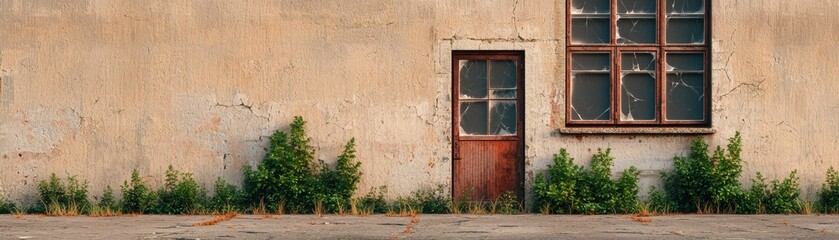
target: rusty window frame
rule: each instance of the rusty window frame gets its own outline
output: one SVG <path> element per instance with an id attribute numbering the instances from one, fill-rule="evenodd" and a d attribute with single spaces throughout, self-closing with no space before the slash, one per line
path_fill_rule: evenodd
<path id="1" fill-rule="evenodd" d="M 619 0 L 610 0 L 609 23 L 609 44 L 572 44 L 572 0 L 566 0 L 566 49 L 565 122 L 568 127 L 580 126 L 591 127 L 595 126 L 610 127 L 653 127 L 657 126 L 690 127 L 710 127 L 711 111 L 711 53 L 710 49 L 711 33 L 711 0 L 703 0 L 704 14 L 703 12 L 704 36 L 702 44 L 670 44 L 666 43 L 667 25 L 666 0 L 656 0 L 656 43 L 652 44 L 617 44 L 617 5 Z M 611 120 L 573 120 L 571 112 L 571 54 L 576 53 L 587 53 L 590 52 L 609 52 L 611 57 L 610 80 Z M 666 120 L 667 89 L 665 84 L 667 80 L 666 57 L 668 53 L 685 53 L 688 52 L 703 53 L 703 84 L 704 95 L 703 102 L 704 120 Z M 656 102 L 655 121 L 621 121 L 621 78 L 621 65 L 620 58 L 622 52 L 654 52 L 656 57 L 655 82 L 655 92 Z"/>

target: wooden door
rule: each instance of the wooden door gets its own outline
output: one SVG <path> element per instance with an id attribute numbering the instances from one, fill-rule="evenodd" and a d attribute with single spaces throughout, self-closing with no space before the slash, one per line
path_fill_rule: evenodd
<path id="1" fill-rule="evenodd" d="M 453 86 L 453 196 L 456 200 L 465 198 L 472 201 L 491 201 L 507 191 L 514 193 L 519 201 L 523 201 L 524 119 L 524 53 L 520 51 L 454 51 L 452 65 Z"/>

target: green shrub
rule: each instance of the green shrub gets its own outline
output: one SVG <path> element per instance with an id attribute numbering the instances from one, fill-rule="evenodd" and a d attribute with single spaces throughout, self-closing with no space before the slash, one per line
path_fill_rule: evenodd
<path id="1" fill-rule="evenodd" d="M 90 204 L 88 197 L 88 186 L 87 181 L 81 182 L 74 176 L 68 177 L 66 184 L 53 173 L 50 177 L 48 181 L 42 181 L 38 183 L 39 201 L 40 199 L 38 210 L 42 211 L 50 215 L 60 215 L 69 214 L 73 215 L 85 212 L 89 210 Z"/>
<path id="2" fill-rule="evenodd" d="M 387 192 L 387 186 L 381 186 L 377 188 L 372 188 L 368 193 L 360 197 L 355 200 L 356 207 L 361 211 L 367 213 L 386 213 L 388 209 L 389 203 L 385 200 L 385 196 Z"/>
<path id="3" fill-rule="evenodd" d="M 154 205 L 157 198 L 154 192 L 149 189 L 139 176 L 138 170 L 134 169 L 131 176 L 130 182 L 125 181 L 121 188 L 123 198 L 121 204 L 123 212 L 128 213 L 134 213 L 141 214 L 145 213 Z"/>
<path id="4" fill-rule="evenodd" d="M 286 207 L 293 212 L 306 212 L 313 208 L 312 188 L 315 180 L 312 170 L 314 149 L 309 144 L 310 139 L 305 134 L 305 121 L 297 115 L 291 125 L 291 137 L 284 132 L 276 131 L 270 138 L 270 146 L 263 161 L 259 165 L 256 170 L 252 170 L 249 166 L 245 166 L 244 171 L 245 180 L 244 185 L 245 194 L 254 206 L 262 201 L 268 204 L 269 208 L 273 208 L 278 203 L 284 202 Z"/>
<path id="5" fill-rule="evenodd" d="M 1 194 L 3 192 L 0 192 L 0 214 L 6 214 L 13 213 L 17 208 L 15 204 L 7 199 L 6 198 L 5 196 Z"/>
<path id="6" fill-rule="evenodd" d="M 446 191 L 446 185 L 437 185 L 434 187 L 421 188 L 413 192 L 408 196 L 399 196 L 391 205 L 391 209 L 401 213 L 408 212 L 412 212 L 434 214 L 448 213 L 450 204 L 452 203 L 452 199 Z"/>
<path id="7" fill-rule="evenodd" d="M 98 204 L 97 204 L 99 208 L 103 209 L 112 210 L 118 210 L 118 205 L 114 198 L 113 194 L 113 190 L 111 186 L 109 184 L 105 189 L 101 198 Z"/>
<path id="8" fill-rule="evenodd" d="M 665 194 L 665 193 L 655 187 L 651 187 L 649 193 L 648 200 L 644 202 L 647 207 L 647 211 L 651 213 L 665 214 L 677 211 L 676 207 L 678 204 L 674 202 L 669 198 Z"/>
<path id="9" fill-rule="evenodd" d="M 827 172 L 827 178 L 825 183 L 823 184 L 819 193 L 820 199 L 819 204 L 823 211 L 827 213 L 839 213 L 839 173 L 832 167 L 830 167 Z"/>
<path id="10" fill-rule="evenodd" d="M 767 197 L 765 200 L 766 209 L 768 213 L 779 214 L 789 214 L 798 213 L 802 210 L 799 201 L 800 191 L 798 182 L 799 178 L 797 175 L 797 170 L 795 170 L 790 173 L 789 177 L 785 178 L 783 181 L 773 180 L 771 184 L 771 188 Z"/>
<path id="11" fill-rule="evenodd" d="M 449 205 L 453 201 L 446 191 L 446 186 L 441 184 L 433 188 L 423 188 L 416 191 L 412 194 L 413 198 L 416 202 L 417 206 L 416 210 L 422 213 L 437 214 L 447 213 Z"/>
<path id="12" fill-rule="evenodd" d="M 737 210 L 738 213 L 747 214 L 759 214 L 766 213 L 766 209 L 764 203 L 764 201 L 767 197 L 769 191 L 769 187 L 766 183 L 766 179 L 762 175 L 760 172 L 757 172 L 755 177 L 752 180 L 752 185 L 746 193 L 741 200 Z"/>
<path id="13" fill-rule="evenodd" d="M 496 212 L 500 214 L 516 214 L 522 211 L 522 205 L 517 201 L 515 193 L 511 191 L 508 191 L 501 194 L 495 203 L 496 207 Z"/>
<path id="14" fill-rule="evenodd" d="M 782 181 L 774 180 L 770 184 L 766 184 L 765 179 L 760 173 L 756 174 L 751 187 L 738 207 L 738 213 L 755 214 L 762 214 L 766 213 L 773 214 L 789 214 L 801 212 L 801 204 L 798 198 L 800 194 L 798 183 L 797 171 L 792 171 L 789 176 Z"/>
<path id="15" fill-rule="evenodd" d="M 210 209 L 214 211 L 222 213 L 239 211 L 243 209 L 239 207 L 241 202 L 241 194 L 237 187 L 228 183 L 219 176 L 214 184 L 214 196 L 210 200 Z"/>
<path id="16" fill-rule="evenodd" d="M 194 179 L 191 173 L 181 173 L 175 169 L 170 165 L 166 173 L 166 177 L 164 186 L 157 193 L 158 198 L 155 213 L 176 214 L 194 214 L 202 210 L 202 203 L 206 196 L 205 192 Z"/>
<path id="17" fill-rule="evenodd" d="M 712 156 L 708 156 L 708 144 L 699 138 L 692 143 L 690 156 L 686 158 L 678 156 L 674 158 L 675 166 L 671 172 L 662 174 L 666 193 L 673 203 L 677 203 L 676 209 L 681 212 L 734 212 L 739 202 L 743 199 L 745 194 L 740 185 L 739 178 L 742 171 L 742 162 L 740 155 L 742 145 L 739 131 L 734 137 L 729 139 L 727 152 L 718 146 Z"/>
<path id="18" fill-rule="evenodd" d="M 766 184 L 766 179 L 759 173 L 752 179 L 753 185 L 745 191 L 740 184 L 739 180 L 742 170 L 742 160 L 740 156 L 742 149 L 741 135 L 738 131 L 733 138 L 729 138 L 728 149 L 724 151 L 721 147 L 717 147 L 712 156 L 707 156 L 708 144 L 699 138 L 692 143 L 691 152 L 689 158 L 675 157 L 675 169 L 669 173 L 663 173 L 666 195 L 658 201 L 677 205 L 673 210 L 680 212 L 723 213 L 737 213 L 752 214 L 761 213 L 786 214 L 802 212 L 804 207 L 799 199 L 800 192 L 798 182 L 797 171 L 793 171 L 784 181 L 773 180 L 770 184 Z M 808 211 L 812 211 L 812 205 L 808 205 Z"/>
<path id="19" fill-rule="evenodd" d="M 548 176 L 547 180 L 542 173 L 538 173 L 533 183 L 534 208 L 546 208 L 551 212 L 558 213 L 571 213 L 579 202 L 577 195 L 577 181 L 582 179 L 583 168 L 575 164 L 564 148 L 559 153 L 553 156 L 554 165 L 549 165 L 547 170 Z"/>
<path id="20" fill-rule="evenodd" d="M 355 161 L 354 139 L 349 141 L 338 161 L 336 170 L 331 170 L 324 164 L 314 164 L 314 148 L 309 145 L 311 140 L 305 133 L 305 121 L 299 116 L 295 116 L 293 121 L 290 125 L 290 135 L 277 130 L 270 138 L 270 144 L 265 157 L 255 170 L 248 166 L 243 169 L 245 178 L 244 185 L 244 193 L 250 204 L 255 205 L 265 203 L 270 211 L 276 211 L 278 206 L 284 205 L 287 210 L 294 213 L 305 213 L 312 212 L 316 201 L 326 204 L 325 208 L 330 211 L 334 211 L 340 204 L 343 208 L 349 206 L 349 200 L 355 190 L 355 185 L 360 177 L 358 170 L 360 164 Z"/>
<path id="21" fill-rule="evenodd" d="M 610 155 L 610 148 L 605 151 L 598 149 L 597 153 L 592 157 L 591 168 L 587 170 L 575 164 L 565 149 L 561 149 L 559 154 L 554 156 L 554 164 L 548 166 L 548 177 L 546 178 L 541 173 L 537 175 L 533 185 L 534 201 L 534 211 L 547 210 L 554 213 L 585 213 L 592 214 L 625 213 L 638 211 L 639 203 L 637 198 L 638 188 L 637 184 L 639 172 L 634 166 L 624 171 L 618 180 L 612 180 L 611 169 L 614 159 Z"/>
<path id="22" fill-rule="evenodd" d="M 342 154 L 338 157 L 335 170 L 331 170 L 325 163 L 321 162 L 319 168 L 319 172 L 317 176 L 316 187 L 313 199 L 322 201 L 324 207 L 327 212 L 336 212 L 340 208 L 346 208 L 350 206 L 350 200 L 356 190 L 356 185 L 361 178 L 360 163 L 355 160 L 355 140 L 353 138 L 346 144 Z"/>

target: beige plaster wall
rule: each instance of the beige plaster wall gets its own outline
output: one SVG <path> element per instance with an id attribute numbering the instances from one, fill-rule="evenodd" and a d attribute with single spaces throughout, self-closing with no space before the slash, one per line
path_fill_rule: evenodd
<path id="1" fill-rule="evenodd" d="M 346 141 L 355 136 L 364 175 L 360 190 L 387 184 L 392 197 L 434 184 L 451 182 L 451 50 L 524 50 L 526 54 L 526 175 L 529 183 L 536 172 L 543 171 L 554 153 L 566 147 L 580 163 L 586 163 L 596 147 L 612 147 L 617 172 L 634 165 L 643 170 L 642 187 L 658 183 L 658 171 L 671 168 L 673 156 L 685 154 L 693 135 L 565 135 L 557 131 L 564 126 L 565 2 L 544 0 L 404 1 L 230 1 L 0 0 L 0 189 L 15 200 L 32 201 L 37 182 L 54 172 L 61 176 L 76 175 L 91 182 L 91 192 L 97 196 L 105 185 L 119 186 L 134 167 L 157 186 L 168 164 L 193 173 L 208 187 L 217 176 L 239 183 L 242 165 L 260 162 L 268 136 L 276 129 L 286 129 L 293 115 L 304 115 L 319 159 L 332 163 Z M 839 14 L 838 1 L 804 0 L 795 1 L 713 0 L 713 126 L 717 134 L 701 136 L 716 146 L 739 130 L 744 134 L 745 177 L 759 171 L 771 178 L 781 177 L 798 168 L 804 193 L 812 195 L 823 180 L 827 166 L 839 166 L 839 80 Z"/>

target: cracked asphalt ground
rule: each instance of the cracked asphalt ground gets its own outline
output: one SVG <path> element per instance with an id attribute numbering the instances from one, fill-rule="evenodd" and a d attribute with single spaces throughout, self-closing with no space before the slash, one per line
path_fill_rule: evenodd
<path id="1" fill-rule="evenodd" d="M 214 216 L 175 216 L 153 215 L 106 217 L 51 217 L 32 215 L 0 215 L 0 239 L 223 239 L 227 238 L 244 239 L 392 239 L 397 238 L 420 239 L 555 239 L 559 238 L 608 239 L 620 238 L 639 239 L 706 238 L 767 239 L 839 239 L 839 215 L 668 215 L 633 219 L 632 215 L 601 215 L 595 216 L 561 215 L 431 215 L 422 214 L 415 217 L 392 217 L 380 215 L 362 216 L 345 216 L 325 215 L 321 217 L 310 215 L 239 215 L 232 219 L 209 226 L 194 226 L 194 224 L 210 220 Z"/>

